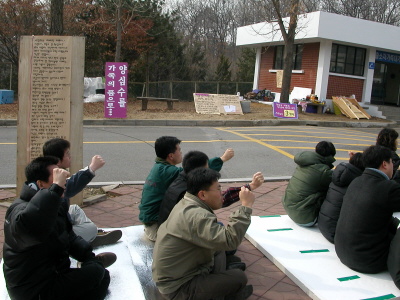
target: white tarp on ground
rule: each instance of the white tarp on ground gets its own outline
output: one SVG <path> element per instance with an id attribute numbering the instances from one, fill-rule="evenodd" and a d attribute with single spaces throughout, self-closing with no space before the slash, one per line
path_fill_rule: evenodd
<path id="1" fill-rule="evenodd" d="M 335 252 L 334 245 L 328 242 L 319 231 L 318 227 L 307 228 L 296 225 L 287 215 L 257 217 L 253 215 L 251 225 L 247 231 L 246 238 L 290 278 L 298 285 L 313 299 L 330 300 L 344 299 L 348 300 L 373 299 L 389 299 L 400 295 L 399 291 L 393 282 L 388 272 L 384 272 L 372 275 L 355 272 L 341 263 Z"/>
<path id="2" fill-rule="evenodd" d="M 123 234 L 121 239 L 117 244 L 102 247 L 95 249 L 95 253 L 108 252 L 114 252 L 117 256 L 117 260 L 113 265 L 108 268 L 111 276 L 111 281 L 109 289 L 109 294 L 105 300 L 153 300 L 162 299 L 157 290 L 151 278 L 152 253 L 154 244 L 144 237 L 143 226 L 122 227 Z M 3 300 L 9 299 L 6 289 L 3 273 L 1 271 L 0 282 L 0 299 Z M 76 261 L 72 261 L 71 265 L 76 266 Z M 2 271 L 3 265 L 3 260 L 0 266 Z"/>
<path id="3" fill-rule="evenodd" d="M 97 94 L 96 90 L 101 89 L 105 89 L 105 85 L 103 82 L 102 77 L 92 77 L 94 78 L 89 77 L 85 77 L 84 80 L 84 101 L 85 103 L 94 102 L 104 102 L 105 98 L 105 94 Z"/>

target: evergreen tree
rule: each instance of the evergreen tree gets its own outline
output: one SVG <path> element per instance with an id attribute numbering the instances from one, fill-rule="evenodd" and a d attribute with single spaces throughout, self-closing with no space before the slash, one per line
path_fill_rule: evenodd
<path id="1" fill-rule="evenodd" d="M 238 58 L 236 79 L 237 81 L 248 82 L 252 82 L 254 78 L 254 69 L 256 57 L 256 50 L 253 48 L 245 48 L 243 49 L 242 49 L 240 57 Z"/>
<path id="2" fill-rule="evenodd" d="M 151 81 L 184 80 L 188 80 L 188 70 L 184 54 L 185 46 L 181 43 L 181 39 L 176 32 L 174 28 L 174 24 L 175 20 L 174 13 L 164 12 L 161 5 L 162 1 L 148 0 L 147 4 L 143 3 L 141 5 L 147 5 L 142 17 L 151 17 L 152 26 L 147 32 L 148 36 L 152 38 L 145 51 L 140 54 L 135 60 L 134 67 L 130 73 L 130 77 L 136 81 L 146 81 L 147 77 Z"/>
<path id="3" fill-rule="evenodd" d="M 215 74 L 215 80 L 218 81 L 231 81 L 231 72 L 230 70 L 231 64 L 226 56 L 222 54 L 219 59 L 219 60 Z"/>
<path id="4" fill-rule="evenodd" d="M 194 81 L 200 81 L 205 80 L 207 72 L 207 68 L 206 57 L 204 49 L 201 43 L 196 42 L 190 47 L 186 47 L 186 58 L 188 66 L 188 72 L 189 80 Z"/>

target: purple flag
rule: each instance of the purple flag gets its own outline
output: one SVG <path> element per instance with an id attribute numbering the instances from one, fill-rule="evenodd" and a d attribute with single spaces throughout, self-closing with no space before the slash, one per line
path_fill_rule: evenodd
<path id="1" fill-rule="evenodd" d="M 104 113 L 106 118 L 126 118 L 127 112 L 128 75 L 128 63 L 114 62 L 106 62 L 105 81 L 105 92 Z"/>

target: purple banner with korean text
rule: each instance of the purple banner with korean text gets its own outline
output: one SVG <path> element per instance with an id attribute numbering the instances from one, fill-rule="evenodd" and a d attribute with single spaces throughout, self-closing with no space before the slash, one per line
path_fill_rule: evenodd
<path id="1" fill-rule="evenodd" d="M 283 118 L 287 118 L 298 119 L 298 117 L 297 104 L 293 104 L 285 103 L 274 102 L 273 105 L 273 113 L 274 117 Z"/>
<path id="2" fill-rule="evenodd" d="M 105 118 L 126 118 L 127 114 L 127 104 L 128 82 L 128 63 L 114 62 L 106 62 L 105 81 L 105 93 L 104 112 Z"/>

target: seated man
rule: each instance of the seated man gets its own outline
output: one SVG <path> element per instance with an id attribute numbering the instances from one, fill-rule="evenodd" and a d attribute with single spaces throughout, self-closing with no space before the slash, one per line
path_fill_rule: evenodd
<path id="1" fill-rule="evenodd" d="M 187 192 L 182 200 L 175 206 L 167 220 L 160 226 L 154 248 L 153 255 L 152 275 L 157 287 L 162 295 L 167 299 L 213 299 L 225 297 L 225 299 L 245 299 L 252 294 L 252 286 L 246 286 L 247 278 L 244 272 L 239 269 L 226 270 L 225 251 L 235 249 L 240 244 L 251 221 L 252 206 L 255 200 L 254 194 L 244 187 L 241 188 L 240 197 L 242 204 L 231 216 L 228 226 L 222 226 L 217 222 L 217 218 L 213 211 L 222 207 L 221 187 L 218 182 L 220 174 L 213 170 L 206 168 L 198 168 L 188 173 Z"/>
<path id="2" fill-rule="evenodd" d="M 7 210 L 5 218 L 4 229 L 5 239 L 3 249 L 4 264 L 3 268 L 6 285 L 10 298 L 14 300 L 39 299 L 43 300 L 62 299 L 105 299 L 110 280 L 109 272 L 105 268 L 115 262 L 116 256 L 112 253 L 103 253 L 95 256 L 90 245 L 74 232 L 67 216 L 68 208 L 61 199 L 69 172 L 57 167 L 58 159 L 54 157 L 39 157 L 31 162 L 26 168 L 25 172 L 27 180 L 20 195 Z M 71 269 L 69 255 L 81 262 L 81 268 Z"/>
<path id="3" fill-rule="evenodd" d="M 370 146 L 363 153 L 363 161 L 365 169 L 362 175 L 354 179 L 349 186 L 343 199 L 343 204 L 338 221 L 334 240 L 336 252 L 341 262 L 353 270 L 364 273 L 377 273 L 386 270 L 390 243 L 394 235 L 399 224 L 399 220 L 392 216 L 393 212 L 400 211 L 400 185 L 396 182 L 390 179 L 393 174 L 392 154 L 390 149 L 382 146 Z"/>
<path id="4" fill-rule="evenodd" d="M 83 190 L 87 185 L 95 176 L 95 171 L 101 168 L 106 163 L 100 155 L 95 155 L 92 159 L 90 165 L 74 174 L 68 179 L 63 197 L 63 199 L 69 206 L 69 213 L 75 234 L 79 235 L 94 247 L 102 246 L 115 243 L 122 237 L 122 231 L 120 230 L 105 231 L 99 228 L 88 218 L 83 210 L 77 205 L 70 205 L 70 199 Z M 58 138 L 54 138 L 45 142 L 43 146 L 43 156 L 53 156 L 59 159 L 58 167 L 65 169 L 70 168 L 71 163 L 70 146 L 70 142 L 64 139 Z"/>
<path id="5" fill-rule="evenodd" d="M 158 224 L 160 225 L 165 222 L 173 208 L 184 196 L 187 190 L 187 174 L 194 169 L 201 167 L 208 167 L 208 157 L 205 153 L 198 151 L 189 151 L 184 157 L 182 162 L 183 170 L 167 189 L 161 204 L 158 220 Z M 227 207 L 235 202 L 239 201 L 239 192 L 241 191 L 241 187 L 231 187 L 222 193 L 223 197 L 223 203 L 222 207 Z M 245 187 L 252 191 L 261 186 L 264 181 L 263 173 L 258 172 L 253 175 L 252 181 L 250 184 L 246 184 Z"/>
<path id="6" fill-rule="evenodd" d="M 322 141 L 316 145 L 315 152 L 309 151 L 302 152 L 295 155 L 294 160 L 297 165 L 296 169 L 288 184 L 282 200 L 283 207 L 290 218 L 299 225 L 308 227 L 313 226 L 317 223 L 318 215 L 322 204 L 326 196 L 332 176 L 333 163 L 335 159 L 336 150 L 332 142 Z"/>
<path id="7" fill-rule="evenodd" d="M 158 218 L 161 202 L 167 189 L 183 169 L 175 166 L 182 162 L 182 153 L 180 145 L 181 141 L 178 138 L 170 136 L 162 136 L 155 141 L 155 150 L 157 157 L 154 165 L 146 179 L 143 188 L 141 202 L 139 206 L 140 211 L 139 215 L 139 219 L 145 226 L 145 234 L 150 240 L 155 241 L 157 235 L 158 225 Z M 219 171 L 222 167 L 223 163 L 232 158 L 234 154 L 232 149 L 227 149 L 223 155 L 219 158 L 214 158 L 209 161 L 209 168 Z"/>
<path id="8" fill-rule="evenodd" d="M 338 165 L 333 172 L 332 181 L 330 185 L 325 199 L 321 207 L 318 218 L 318 226 L 322 234 L 329 242 L 334 243 L 334 238 L 336 230 L 337 222 L 339 218 L 344 196 L 349 185 L 354 179 L 362 174 L 365 168 L 364 168 L 362 160 L 362 153 L 358 153 L 351 154 L 351 156 L 348 163 L 343 162 Z"/>

